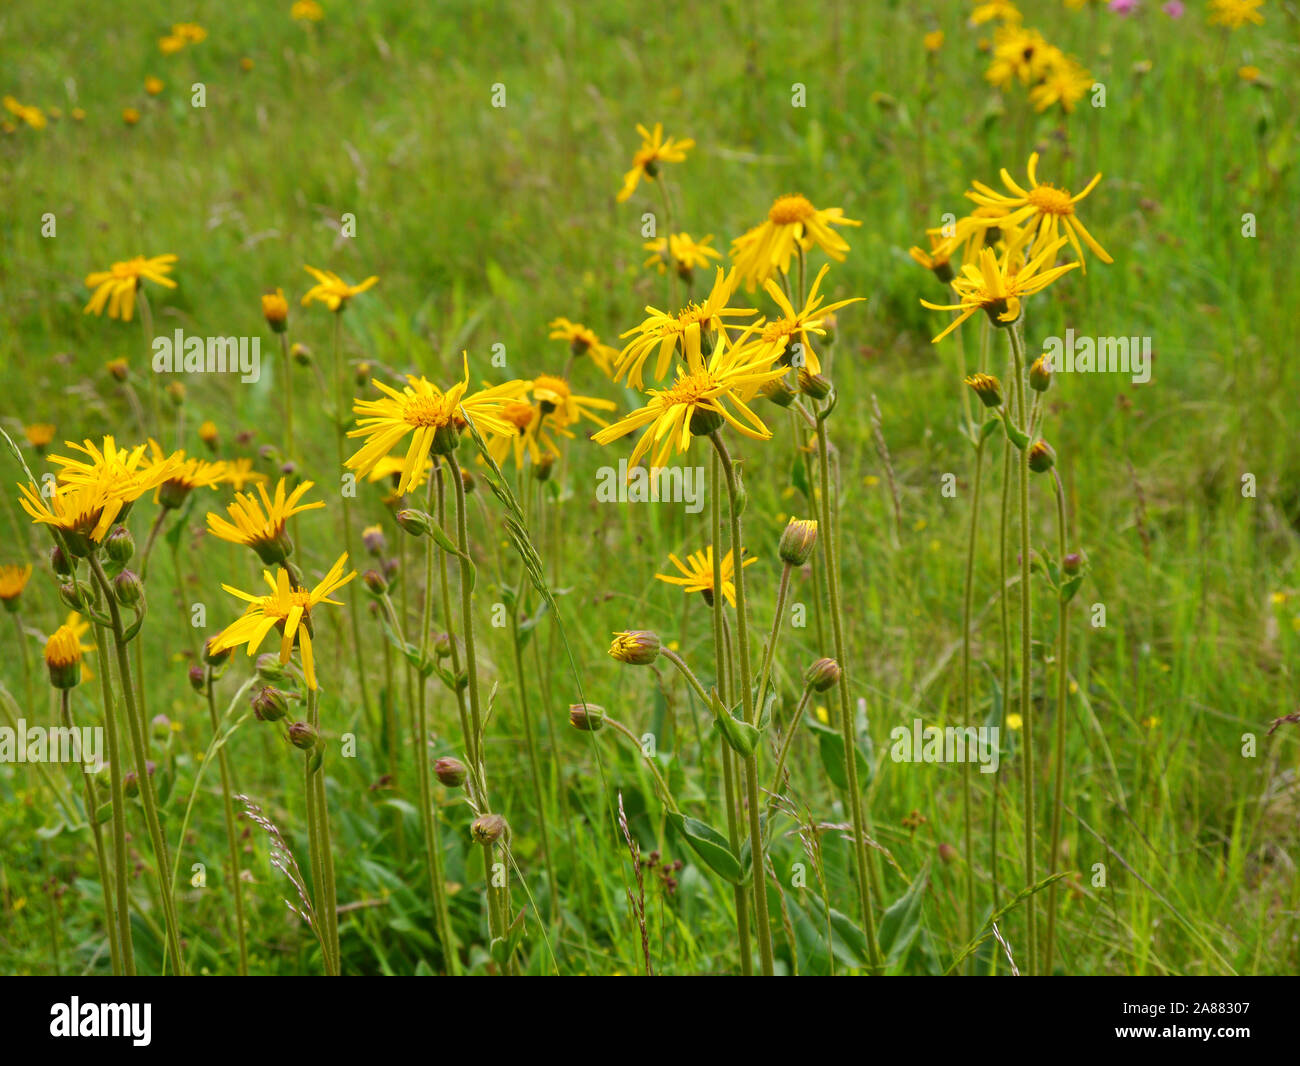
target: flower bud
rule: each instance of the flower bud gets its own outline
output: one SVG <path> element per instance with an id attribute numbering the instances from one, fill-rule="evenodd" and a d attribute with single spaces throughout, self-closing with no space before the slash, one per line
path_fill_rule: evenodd
<path id="1" fill-rule="evenodd" d="M 362 535 L 363 545 L 371 555 L 381 556 L 386 546 L 386 541 L 382 527 L 376 525 L 364 528 Z"/>
<path id="2" fill-rule="evenodd" d="M 262 312 L 269 327 L 276 333 L 282 333 L 286 330 L 289 307 L 281 289 L 277 288 L 262 295 L 261 300 Z"/>
<path id="3" fill-rule="evenodd" d="M 724 421 L 722 415 L 715 411 L 704 407 L 696 406 L 690 416 L 689 425 L 690 432 L 697 436 L 708 436 L 720 428 Z"/>
<path id="4" fill-rule="evenodd" d="M 318 742 L 318 734 L 316 729 L 307 722 L 298 721 L 293 723 L 289 726 L 288 733 L 290 741 L 293 745 L 301 750 L 310 751 L 314 749 Z"/>
<path id="5" fill-rule="evenodd" d="M 569 711 L 569 719 L 572 726 L 581 731 L 594 732 L 604 727 L 605 713 L 603 708 L 593 704 L 587 703 L 571 705 Z"/>
<path id="6" fill-rule="evenodd" d="M 399 526 L 412 536 L 422 536 L 427 535 L 433 523 L 432 517 L 425 512 L 417 509 L 408 508 L 398 511 L 395 517 Z"/>
<path id="7" fill-rule="evenodd" d="M 257 720 L 274 722 L 282 719 L 287 715 L 288 702 L 284 693 L 279 690 L 266 685 L 255 693 L 250 702 Z"/>
<path id="8" fill-rule="evenodd" d="M 203 645 L 202 656 L 204 662 L 213 667 L 219 667 L 228 661 L 233 653 L 233 649 L 225 648 L 219 651 L 214 651 L 213 647 L 216 637 L 207 639 Z"/>
<path id="9" fill-rule="evenodd" d="M 71 577 L 73 569 L 67 555 L 59 545 L 55 545 L 50 552 L 50 564 L 55 574 L 61 577 Z"/>
<path id="10" fill-rule="evenodd" d="M 1055 452 L 1044 439 L 1039 439 L 1030 447 L 1028 459 L 1028 463 L 1031 470 L 1037 473 L 1043 473 L 1051 469 L 1055 462 Z"/>
<path id="11" fill-rule="evenodd" d="M 958 852 L 952 845 L 945 842 L 940 844 L 937 849 L 939 857 L 944 864 L 950 864 L 957 860 L 958 856 Z"/>
<path id="12" fill-rule="evenodd" d="M 781 536 L 779 543 L 779 555 L 783 562 L 793 566 L 803 566 L 811 555 L 817 539 L 818 525 L 816 520 L 791 518 Z"/>
<path id="13" fill-rule="evenodd" d="M 771 380 L 765 383 L 760 387 L 760 391 L 763 396 L 778 407 L 787 408 L 793 403 L 797 395 L 787 382 L 786 377 L 782 376 Z"/>
<path id="14" fill-rule="evenodd" d="M 538 457 L 537 461 L 533 464 L 532 469 L 533 477 L 537 480 L 543 482 L 547 481 L 551 476 L 556 458 L 553 454 L 545 453 Z"/>
<path id="15" fill-rule="evenodd" d="M 450 788 L 460 787 L 467 778 L 467 768 L 461 761 L 453 757 L 442 757 L 434 762 L 434 773 L 441 784 Z"/>
<path id="16" fill-rule="evenodd" d="M 354 380 L 357 387 L 363 387 L 368 384 L 371 376 L 371 367 L 369 363 L 364 361 L 357 364 L 355 369 Z"/>
<path id="17" fill-rule="evenodd" d="M 832 385 L 830 379 L 820 374 L 813 374 L 805 367 L 798 368 L 797 379 L 799 391 L 815 400 L 825 399 L 831 393 Z"/>
<path id="18" fill-rule="evenodd" d="M 105 539 L 104 544 L 105 551 L 110 560 L 120 565 L 129 561 L 135 550 L 134 540 L 129 530 L 125 526 L 117 525 Z"/>
<path id="19" fill-rule="evenodd" d="M 82 652 L 79 638 L 69 626 L 63 625 L 47 640 L 43 655 L 49 674 L 51 684 L 54 688 L 64 690 L 73 688 L 80 683 L 82 676 Z"/>
<path id="20" fill-rule="evenodd" d="M 441 456 L 453 454 L 461 442 L 460 428 L 454 424 L 444 424 L 435 428 L 431 448 L 432 454 Z"/>
<path id="21" fill-rule="evenodd" d="M 474 491 L 476 486 L 476 482 L 471 471 L 463 467 L 461 467 L 460 472 L 463 488 L 466 493 L 470 493 Z"/>
<path id="22" fill-rule="evenodd" d="M 176 381 L 168 384 L 165 390 L 174 407 L 182 407 L 186 398 L 186 388 L 183 382 Z"/>
<path id="23" fill-rule="evenodd" d="M 634 665 L 648 665 L 654 662 L 660 654 L 661 642 L 657 634 L 650 631 L 635 630 L 616 633 L 609 649 L 609 655 L 622 663 Z"/>
<path id="24" fill-rule="evenodd" d="M 291 347 L 291 357 L 297 365 L 304 367 L 310 366 L 312 362 L 312 354 L 310 348 L 306 345 L 296 341 Z"/>
<path id="25" fill-rule="evenodd" d="M 200 439 L 210 450 L 215 452 L 219 443 L 219 433 L 216 425 L 212 420 L 207 420 L 200 424 L 198 431 L 198 435 Z"/>
<path id="26" fill-rule="evenodd" d="M 814 662 L 809 668 L 805 676 L 805 683 L 818 692 L 826 691 L 838 683 L 842 672 L 840 666 L 834 659 L 824 657 Z"/>
<path id="27" fill-rule="evenodd" d="M 435 635 L 432 643 L 432 647 L 436 657 L 440 659 L 446 658 L 450 656 L 452 652 L 451 638 L 447 633 L 443 632 Z"/>
<path id="28" fill-rule="evenodd" d="M 126 382 L 129 371 L 127 360 L 123 358 L 119 358 L 109 362 L 106 367 L 112 377 L 119 382 Z"/>
<path id="29" fill-rule="evenodd" d="M 81 611 L 85 610 L 85 604 L 97 604 L 97 593 L 95 587 L 86 582 L 79 581 L 74 584 L 73 582 L 64 582 L 59 589 L 59 595 L 62 602 L 72 610 Z"/>
<path id="30" fill-rule="evenodd" d="M 1045 354 L 1039 356 L 1032 364 L 1029 370 L 1029 382 L 1032 389 L 1040 393 L 1045 392 L 1049 389 L 1052 381 L 1052 373 L 1048 358 Z"/>
<path id="31" fill-rule="evenodd" d="M 169 718 L 164 714 L 160 713 L 151 719 L 151 734 L 156 739 L 163 740 L 171 733 L 171 723 Z"/>
<path id="32" fill-rule="evenodd" d="M 995 376 L 983 373 L 976 373 L 965 378 L 964 383 L 972 389 L 985 407 L 993 409 L 1001 406 L 1003 401 L 1000 382 Z"/>
<path id="33" fill-rule="evenodd" d="M 363 580 L 369 592 L 377 597 L 382 595 L 388 591 L 388 583 L 382 573 L 374 569 L 367 569 L 363 575 Z"/>
<path id="34" fill-rule="evenodd" d="M 112 584 L 115 597 L 120 604 L 129 607 L 137 606 L 144 598 L 144 586 L 137 574 L 131 570 L 125 568 L 113 579 Z"/>
<path id="35" fill-rule="evenodd" d="M 476 818 L 471 825 L 471 835 L 477 844 L 490 845 L 495 843 L 502 838 L 508 828 L 506 820 L 500 814 L 484 814 Z"/>
<path id="36" fill-rule="evenodd" d="M 260 680 L 269 685 L 283 684 L 290 682 L 290 676 L 284 665 L 280 663 L 278 655 L 273 652 L 267 652 L 258 656 L 256 660 L 256 671 Z"/>
<path id="37" fill-rule="evenodd" d="M 1083 562 L 1081 553 L 1076 552 L 1072 552 L 1065 555 L 1062 562 L 1062 566 L 1063 570 L 1066 575 L 1073 576 L 1079 573 Z"/>
<path id="38" fill-rule="evenodd" d="M 188 674 L 188 679 L 191 686 L 196 693 L 202 693 L 205 691 L 207 680 L 205 668 L 197 663 L 189 667 Z"/>

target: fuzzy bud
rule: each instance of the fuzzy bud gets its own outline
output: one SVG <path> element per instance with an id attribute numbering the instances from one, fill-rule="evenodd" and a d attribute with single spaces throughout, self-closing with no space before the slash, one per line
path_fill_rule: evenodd
<path id="1" fill-rule="evenodd" d="M 450 756 L 440 758 L 434 762 L 434 773 L 440 783 L 449 788 L 456 788 L 462 786 L 467 777 L 467 767 L 459 760 Z"/>
<path id="2" fill-rule="evenodd" d="M 604 727 L 605 713 L 603 708 L 593 704 L 587 703 L 571 705 L 569 711 L 569 719 L 572 726 L 580 731 L 594 732 Z"/>
<path id="3" fill-rule="evenodd" d="M 805 676 L 805 683 L 811 686 L 814 691 L 821 692 L 826 691 L 838 683 L 842 672 L 838 663 L 833 659 L 824 657 L 814 662 L 809 668 Z"/>
<path id="4" fill-rule="evenodd" d="M 650 665 L 660 656 L 661 642 L 657 634 L 651 631 L 635 630 L 616 633 L 609 649 L 609 655 L 620 662 L 632 665 Z"/>
<path id="5" fill-rule="evenodd" d="M 803 566 L 811 555 L 817 540 L 818 524 L 816 520 L 791 518 L 781 536 L 779 543 L 779 557 L 786 563 L 792 566 Z"/>

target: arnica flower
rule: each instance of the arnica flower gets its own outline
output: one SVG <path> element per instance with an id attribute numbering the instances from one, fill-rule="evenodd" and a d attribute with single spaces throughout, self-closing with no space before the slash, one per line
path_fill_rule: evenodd
<path id="1" fill-rule="evenodd" d="M 39 107 L 21 104 L 13 95 L 5 95 L 1 101 L 6 110 L 30 127 L 39 130 L 46 128 L 47 124 L 47 118 L 45 112 Z"/>
<path id="2" fill-rule="evenodd" d="M 626 201 L 632 196 L 643 176 L 647 180 L 654 180 L 662 163 L 677 163 L 685 161 L 687 152 L 695 147 L 695 140 L 688 138 L 677 140 L 670 138 L 664 139 L 662 123 L 656 123 L 652 133 L 639 123 L 635 128 L 642 139 L 641 148 L 635 154 L 632 168 L 625 174 L 622 188 L 616 198 L 621 203 Z"/>
<path id="3" fill-rule="evenodd" d="M 954 272 L 950 261 L 957 243 L 954 239 L 943 238 L 941 229 L 927 229 L 927 237 L 930 247 L 929 253 L 916 245 L 909 249 L 909 254 L 913 260 L 926 269 L 934 273 L 941 283 L 946 284 L 950 282 Z"/>
<path id="4" fill-rule="evenodd" d="M 314 301 L 318 301 L 326 305 L 331 312 L 338 312 L 346 308 L 347 302 L 353 297 L 369 289 L 379 280 L 377 276 L 371 276 L 355 286 L 350 285 L 333 272 L 320 270 L 309 266 L 303 268 L 319 282 L 309 289 L 302 299 L 302 306 L 307 306 Z"/>
<path id="5" fill-rule="evenodd" d="M 980 25 L 995 20 L 1012 23 L 1018 23 L 1022 20 L 1022 16 L 1016 5 L 1008 0 L 987 0 L 987 2 L 979 2 L 972 12 L 969 21 L 971 25 Z"/>
<path id="6" fill-rule="evenodd" d="M 182 449 L 165 456 L 155 439 L 148 442 L 152 457 L 146 461 L 146 468 L 168 463 L 168 476 L 158 487 L 154 500 L 167 510 L 178 509 L 196 487 L 215 489 L 225 481 L 225 463 L 221 461 L 212 462 L 196 458 L 189 458 Z"/>
<path id="7" fill-rule="evenodd" d="M 1056 65 L 1046 74 L 1042 82 L 1029 91 L 1029 100 L 1037 112 L 1043 112 L 1058 104 L 1067 115 L 1073 113 L 1077 102 L 1085 97 L 1092 89 L 1094 81 L 1090 72 L 1073 60 L 1067 58 L 1064 62 Z"/>
<path id="8" fill-rule="evenodd" d="M 210 449 L 214 451 L 219 441 L 219 432 L 215 423 L 211 420 L 206 420 L 198 427 L 197 434 L 200 440 Z"/>
<path id="9" fill-rule="evenodd" d="M 1072 196 L 1068 190 L 1037 181 L 1036 170 L 1039 157 L 1036 152 L 1030 156 L 1027 169 L 1029 186 L 1027 190 L 1018 185 L 1004 167 L 1001 171 L 1002 180 L 1012 195 L 1000 193 L 979 182 L 972 182 L 973 190 L 965 195 L 981 206 L 1005 209 L 1006 215 L 997 221 L 999 225 L 1025 225 L 1033 234 L 1033 247 L 1036 251 L 1043 244 L 1056 241 L 1059 232 L 1064 232 L 1082 265 L 1084 260 L 1080 239 L 1105 263 L 1113 263 L 1112 258 L 1095 240 L 1075 214 L 1075 205 L 1085 198 L 1098 184 L 1102 175 L 1098 172 L 1080 193 Z"/>
<path id="10" fill-rule="evenodd" d="M 825 297 L 818 294 L 819 288 L 830 267 L 825 263 L 815 278 L 802 308 L 797 311 L 775 280 L 769 279 L 764 283 L 764 288 L 782 312 L 782 317 L 766 322 L 761 321 L 750 328 L 757 334 L 753 344 L 758 355 L 770 362 L 780 360 L 787 365 L 795 359 L 795 354 L 790 349 L 791 342 L 795 340 L 800 347 L 798 354 L 801 364 L 814 374 L 821 373 L 820 362 L 811 342 L 809 333 L 825 337 L 827 319 L 840 309 L 855 302 L 859 302 L 864 298 L 849 298 L 822 306 Z"/>
<path id="11" fill-rule="evenodd" d="M 549 323 L 549 338 L 567 341 L 574 356 L 580 357 L 584 355 L 590 356 L 600 370 L 608 376 L 613 373 L 613 367 L 619 353 L 613 348 L 602 343 L 596 333 L 581 323 L 573 322 L 563 317 L 558 317 Z"/>
<path id="12" fill-rule="evenodd" d="M 642 368 L 652 353 L 658 352 L 653 377 L 661 381 L 667 376 L 675 354 L 687 360 L 709 355 L 713 350 L 715 334 L 720 334 L 727 318 L 749 317 L 756 313 L 756 309 L 727 307 L 735 288 L 737 273 L 735 269 L 725 274 L 719 266 L 711 292 L 702 303 L 692 303 L 675 314 L 649 306 L 645 307 L 648 317 L 640 325 L 622 334 L 622 338 L 633 337 L 620 354 L 614 381 L 626 374 L 630 385 L 638 389 L 643 389 Z"/>
<path id="13" fill-rule="evenodd" d="M 401 455 L 389 455 L 378 461 L 366 476 L 368 483 L 377 483 L 391 478 L 395 488 L 399 484 L 405 464 L 405 457 Z M 425 483 L 433 468 L 433 459 L 428 459 L 425 463 L 422 470 L 418 470 L 408 486 L 407 492 L 419 489 Z M 395 493 L 391 497 L 385 498 L 386 503 L 400 499 L 403 494 Z"/>
<path id="14" fill-rule="evenodd" d="M 165 86 L 164 82 L 159 78 L 153 75 L 146 77 L 144 85 L 146 92 L 150 95 L 159 95 L 164 90 Z"/>
<path id="15" fill-rule="evenodd" d="M 522 467 L 525 453 L 535 465 L 542 462 L 544 456 L 553 458 L 559 456 L 559 449 L 549 431 L 553 428 L 558 429 L 558 423 L 553 424 L 547 419 L 543 419 L 540 405 L 518 400 L 510 400 L 502 407 L 502 417 L 513 428 L 511 433 L 491 435 L 488 439 L 488 453 L 498 466 L 504 466 L 512 457 L 516 467 Z"/>
<path id="16" fill-rule="evenodd" d="M 464 378 L 445 392 L 422 376 L 408 375 L 408 383 L 400 392 L 377 380 L 373 383 L 385 396 L 377 400 L 354 400 L 353 410 L 359 416 L 357 428 L 350 431 L 347 436 L 366 440 L 363 445 L 344 465 L 365 475 L 409 434 L 410 441 L 397 491 L 402 496 L 409 490 L 416 474 L 431 454 L 447 455 L 456 449 L 465 416 L 472 419 L 481 433 L 508 433 L 513 429 L 502 417 L 501 410 L 506 401 L 516 398 L 529 388 L 528 381 L 516 380 L 468 394 L 469 381 L 468 358 L 464 355 Z"/>
<path id="17" fill-rule="evenodd" d="M 660 638 L 652 631 L 635 630 L 616 632 L 607 654 L 620 662 L 632 665 L 649 665 L 658 658 L 661 648 Z"/>
<path id="18" fill-rule="evenodd" d="M 670 267 L 683 279 L 690 280 L 695 269 L 704 269 L 710 265 L 710 259 L 721 259 L 721 253 L 709 245 L 714 236 L 710 234 L 696 242 L 688 233 L 682 232 L 646 242 L 643 247 L 652 254 L 645 262 L 645 267 L 656 267 L 660 274 L 665 274 Z"/>
<path id="19" fill-rule="evenodd" d="M 1062 53 L 1047 42 L 1038 31 L 1008 24 L 1000 27 L 995 34 L 992 62 L 985 74 L 986 80 L 996 88 L 1005 89 L 1016 81 L 1025 86 L 1038 82 L 1062 59 Z"/>
<path id="20" fill-rule="evenodd" d="M 246 644 L 250 658 L 273 628 L 281 632 L 279 659 L 281 666 L 288 663 L 296 640 L 300 650 L 303 672 L 310 689 L 318 689 L 311 639 L 313 628 L 311 610 L 323 603 L 341 606 L 341 602 L 330 598 L 330 594 L 356 577 L 355 570 L 344 576 L 343 569 L 348 557 L 344 552 L 320 582 L 311 590 L 292 586 L 287 570 L 279 569 L 274 577 L 267 570 L 262 573 L 271 591 L 269 595 L 255 596 L 223 583 L 224 591 L 250 603 L 243 615 L 220 633 L 211 644 L 212 650 L 218 652 Z"/>
<path id="21" fill-rule="evenodd" d="M 272 565 L 283 562 L 292 551 L 292 545 L 284 531 L 287 520 L 297 514 L 326 506 L 320 501 L 305 504 L 299 503 L 313 485 L 312 481 L 305 481 L 286 494 L 285 478 L 278 481 L 272 497 L 263 484 L 257 484 L 260 501 L 250 493 L 239 493 L 227 507 L 228 521 L 211 512 L 207 514 L 208 530 L 219 539 L 252 548 L 265 563 Z"/>
<path id="22" fill-rule="evenodd" d="M 184 49 L 187 43 L 185 39 L 175 34 L 168 34 L 158 39 L 158 43 L 159 51 L 164 55 L 172 55 L 177 53 Z"/>
<path id="23" fill-rule="evenodd" d="M 771 433 L 741 396 L 753 397 L 763 384 L 785 374 L 786 367 L 771 368 L 769 361 L 757 355 L 752 347 L 729 347 L 721 335 L 707 363 L 697 350 L 689 349 L 687 363 L 678 367 L 676 380 L 670 387 L 651 390 L 647 404 L 591 437 L 602 446 L 646 426 L 628 461 L 629 473 L 648 452 L 652 467 L 662 467 L 673 452 L 686 453 L 693 435 L 707 435 L 728 422 L 738 433 L 756 440 L 769 440 Z M 730 411 L 728 403 L 736 409 L 743 421 Z"/>
<path id="24" fill-rule="evenodd" d="M 195 44 L 200 43 L 206 39 L 208 35 L 206 29 L 197 23 L 179 23 L 172 26 L 172 35 L 180 38 L 188 43 Z"/>
<path id="25" fill-rule="evenodd" d="M 929 309 L 961 312 L 942 332 L 932 339 L 936 343 L 955 329 L 978 310 L 984 309 L 994 324 L 1000 327 L 1009 326 L 1019 318 L 1022 299 L 1045 288 L 1069 270 L 1079 266 L 1077 261 L 1044 270 L 1045 264 L 1052 261 L 1066 238 L 1061 238 L 1050 244 L 1044 245 L 1028 263 L 1018 269 L 1014 268 L 1020 257 L 1019 250 L 1014 247 L 1008 248 L 1000 261 L 991 249 L 981 248 L 979 266 L 964 264 L 962 274 L 953 279 L 953 287 L 961 302 L 955 305 L 938 305 L 922 299 L 921 303 Z"/>
<path id="26" fill-rule="evenodd" d="M 325 18 L 323 7 L 315 0 L 295 0 L 290 11 L 291 17 L 296 21 L 319 22 Z"/>
<path id="27" fill-rule="evenodd" d="M 48 525 L 64 534 L 70 549 L 77 555 L 86 556 L 99 545 L 114 523 L 130 504 L 121 498 L 110 494 L 103 482 L 58 486 L 48 501 L 28 485 L 19 485 L 21 506 L 35 523 Z"/>
<path id="28" fill-rule="evenodd" d="M 268 479 L 265 474 L 252 470 L 252 460 L 245 457 L 227 461 L 223 481 L 232 486 L 236 492 L 242 491 L 247 484 L 264 482 Z"/>
<path id="29" fill-rule="evenodd" d="M 57 689 L 66 690 L 76 687 L 82 681 L 82 672 L 81 663 L 83 650 L 77 635 L 68 625 L 59 627 L 46 643 L 43 656 L 49 672 L 51 685 Z"/>
<path id="30" fill-rule="evenodd" d="M 39 454 L 43 454 L 45 449 L 53 440 L 56 430 L 56 426 L 49 423 L 36 423 L 24 426 L 24 435 L 29 443 Z"/>
<path id="31" fill-rule="evenodd" d="M 141 116 L 139 110 L 133 107 L 127 107 L 122 110 L 122 119 L 125 124 L 129 126 L 135 126 L 139 121 Z"/>
<path id="32" fill-rule="evenodd" d="M 943 47 L 945 36 L 943 30 L 935 30 L 924 35 L 923 40 L 923 45 L 927 53 L 936 53 Z"/>
<path id="33" fill-rule="evenodd" d="M 1232 31 L 1249 23 L 1260 25 L 1265 21 L 1258 9 L 1262 6 L 1264 0 L 1210 0 L 1210 12 L 1208 21 L 1210 25 L 1222 25 Z"/>
<path id="34" fill-rule="evenodd" d="M 0 601 L 4 606 L 6 610 L 13 611 L 17 610 L 20 598 L 31 576 L 33 569 L 31 564 L 20 565 L 16 564 L 2 564 L 0 568 Z"/>
<path id="35" fill-rule="evenodd" d="M 113 263 L 109 270 L 94 272 L 86 276 L 85 283 L 93 292 L 90 300 L 84 309 L 84 313 L 101 315 L 107 304 L 109 318 L 130 321 L 134 314 L 135 294 L 146 279 L 169 288 L 176 288 L 176 282 L 167 277 L 178 257 L 172 253 L 160 256 L 150 257 L 137 256 L 129 260 Z"/>
<path id="36" fill-rule="evenodd" d="M 283 333 L 287 327 L 288 303 L 281 288 L 277 288 L 262 295 L 261 300 L 262 313 L 269 327 L 276 333 Z"/>
<path id="37" fill-rule="evenodd" d="M 833 230 L 832 226 L 861 226 L 861 221 L 846 218 L 840 208 L 817 209 L 805 196 L 797 195 L 783 195 L 776 199 L 769 211 L 767 220 L 732 241 L 731 255 L 749 291 L 768 280 L 777 270 L 788 275 L 790 262 L 798 246 L 806 253 L 815 245 L 836 261 L 843 261 L 850 246 Z"/>
<path id="38" fill-rule="evenodd" d="M 995 376 L 986 373 L 978 372 L 965 378 L 964 383 L 971 388 L 983 405 L 990 409 L 1000 407 L 1002 402 L 1001 384 Z"/>
<path id="39" fill-rule="evenodd" d="M 69 485 L 100 485 L 108 496 L 129 504 L 162 484 L 178 470 L 179 462 L 175 457 L 156 454 L 152 459 L 146 456 L 146 445 L 140 445 L 132 449 L 118 448 L 113 436 L 104 436 L 100 446 L 88 439 L 81 444 L 65 442 L 68 447 L 85 455 L 85 459 L 55 455 L 50 456 L 50 462 L 61 467 L 60 480 Z"/>
<path id="40" fill-rule="evenodd" d="M 617 407 L 614 402 L 595 397 L 575 395 L 564 378 L 548 375 L 540 375 L 531 384 L 532 394 L 547 422 L 561 428 L 569 426 L 584 418 L 604 427 L 609 423 L 594 412 L 599 411 L 612 411 Z"/>
<path id="41" fill-rule="evenodd" d="M 680 571 L 680 575 L 656 574 L 656 579 L 683 587 L 686 593 L 701 592 L 709 605 L 713 604 L 714 589 L 713 578 L 713 548 L 711 545 L 700 551 L 692 552 L 685 563 L 675 554 L 669 554 L 670 561 Z M 720 562 L 720 574 L 723 597 L 728 604 L 735 608 L 734 562 L 733 552 L 729 550 Z M 746 556 L 742 565 L 747 567 L 757 561 L 756 557 Z"/>
<path id="42" fill-rule="evenodd" d="M 781 536 L 778 548 L 778 554 L 782 561 L 793 566 L 803 566 L 811 555 L 816 542 L 818 531 L 818 524 L 816 520 L 791 518 Z"/>

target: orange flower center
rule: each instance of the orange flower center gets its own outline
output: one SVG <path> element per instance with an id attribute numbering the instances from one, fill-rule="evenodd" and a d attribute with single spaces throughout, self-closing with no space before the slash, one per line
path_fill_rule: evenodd
<path id="1" fill-rule="evenodd" d="M 776 225 L 789 225 L 805 222 L 815 214 L 816 210 L 812 203 L 802 195 L 786 195 L 778 198 L 773 204 L 769 212 L 769 220 Z"/>
<path id="2" fill-rule="evenodd" d="M 711 375 L 706 371 L 700 371 L 686 376 L 680 379 L 663 392 L 666 398 L 672 404 L 687 404 L 698 403 L 704 395 L 716 386 Z"/>
<path id="3" fill-rule="evenodd" d="M 415 426 L 438 428 L 450 423 L 452 414 L 445 402 L 439 398 L 425 396 L 407 397 L 403 411 L 403 418 L 409 424 Z"/>
<path id="4" fill-rule="evenodd" d="M 1044 184 L 1036 187 L 1029 193 L 1028 202 L 1040 212 L 1045 214 L 1062 215 L 1072 215 L 1074 211 L 1069 191 Z"/>

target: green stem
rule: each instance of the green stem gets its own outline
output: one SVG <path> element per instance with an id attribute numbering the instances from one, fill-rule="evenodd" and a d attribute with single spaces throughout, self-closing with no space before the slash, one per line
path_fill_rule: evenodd
<path id="1" fill-rule="evenodd" d="M 961 714 L 963 727 L 972 728 L 970 681 L 971 649 L 971 626 L 974 561 L 976 553 L 985 437 L 978 429 L 979 435 L 976 450 L 973 491 L 964 579 L 962 651 L 962 699 Z M 973 938 L 977 922 L 973 835 L 972 762 L 969 757 L 964 760 L 962 784 L 965 859 L 966 905 L 966 922 L 962 939 L 968 941 Z"/>
<path id="2" fill-rule="evenodd" d="M 760 712 L 766 697 L 766 690 L 774 656 L 775 648 L 780 636 L 789 588 L 792 567 L 791 563 L 785 563 L 781 574 L 771 632 L 765 652 L 760 674 L 760 682 L 756 691 Z"/>
<path id="3" fill-rule="evenodd" d="M 234 793 L 233 780 L 225 745 L 218 748 L 218 757 L 223 797 L 224 817 L 228 847 L 228 877 L 232 886 L 235 909 L 237 938 L 239 955 L 239 976 L 248 976 L 248 959 L 242 886 L 240 878 L 238 838 L 232 798 Z M 219 732 L 219 720 L 215 704 L 215 677 L 213 669 L 208 667 L 205 687 L 210 720 L 215 738 Z"/>
<path id="4" fill-rule="evenodd" d="M 98 660 L 106 740 L 109 758 L 114 874 L 115 885 L 114 892 L 118 931 L 117 936 L 122 958 L 122 972 L 128 976 L 136 974 L 129 911 L 124 794 L 122 782 L 122 766 L 113 695 L 111 688 L 106 631 L 104 627 L 96 625 L 96 643 L 100 651 Z"/>
<path id="5" fill-rule="evenodd" d="M 1055 741 L 1054 792 L 1050 852 L 1052 873 L 1057 872 L 1059 868 L 1065 774 L 1065 753 L 1067 729 L 1068 663 L 1068 601 L 1061 594 L 1058 607 L 1057 689 L 1057 717 Z M 1047 927 L 1043 974 L 1051 975 L 1053 967 L 1055 942 L 1058 880 L 1049 887 Z M 1058 531 L 1058 565 L 1064 581 L 1064 561 L 1067 549 L 1066 511 L 1063 488 L 1059 475 L 1053 470 L 1055 489 Z"/>
<path id="6" fill-rule="evenodd" d="M 778 753 L 769 794 L 768 808 L 769 819 L 774 808 L 781 786 L 784 767 L 794 736 L 797 732 L 813 689 L 811 684 L 806 684 L 799 703 L 783 737 Z"/>

